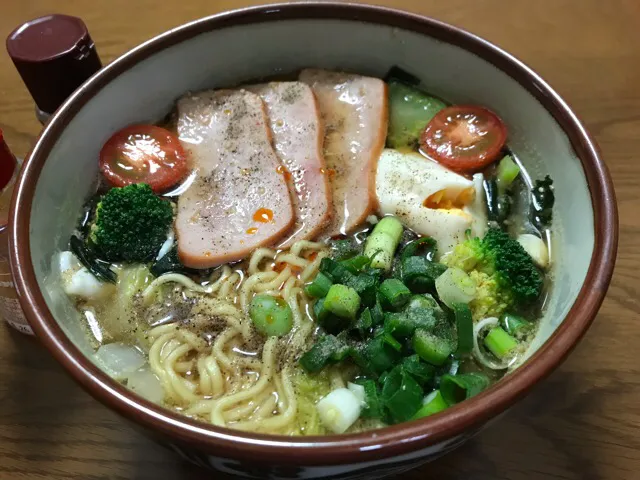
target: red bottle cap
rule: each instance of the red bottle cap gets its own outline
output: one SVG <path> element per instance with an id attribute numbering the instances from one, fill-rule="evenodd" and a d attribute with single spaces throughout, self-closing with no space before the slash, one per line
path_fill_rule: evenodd
<path id="1" fill-rule="evenodd" d="M 54 14 L 29 21 L 18 27 L 7 37 L 6 44 L 7 50 L 38 108 L 47 114 L 51 114 L 83 83 L 102 67 L 101 63 L 93 42 L 82 19 L 66 15 Z"/>
<path id="2" fill-rule="evenodd" d="M 5 141 L 1 129 L 0 132 L 0 191 L 9 183 L 13 176 L 17 163 L 16 159 L 9 149 Z"/>

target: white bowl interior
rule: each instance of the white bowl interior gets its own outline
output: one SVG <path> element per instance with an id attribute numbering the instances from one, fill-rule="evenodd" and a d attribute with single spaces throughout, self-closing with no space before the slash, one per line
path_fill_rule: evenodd
<path id="1" fill-rule="evenodd" d="M 188 91 L 234 85 L 247 80 L 311 66 L 348 70 L 382 77 L 395 64 L 420 77 L 426 90 L 452 102 L 476 103 L 490 107 L 504 119 L 509 129 L 509 145 L 535 178 L 549 173 L 555 182 L 556 206 L 554 213 L 554 283 L 538 334 L 531 346 L 529 354 L 545 342 L 563 320 L 583 285 L 594 246 L 593 206 L 582 167 L 562 129 L 540 103 L 512 78 L 483 59 L 461 48 L 409 31 L 382 25 L 343 20 L 286 20 L 277 22 L 231 27 L 204 33 L 150 56 L 111 82 L 86 104 L 69 124 L 55 145 L 44 167 L 36 188 L 30 225 L 32 260 L 44 297 L 56 320 L 74 343 L 91 358 L 92 349 L 80 324 L 81 319 L 63 292 L 55 275 L 50 272 L 53 253 L 65 248 L 84 200 L 97 173 L 97 157 L 102 144 L 118 129 L 132 123 L 157 121 L 169 112 L 177 98 Z"/>

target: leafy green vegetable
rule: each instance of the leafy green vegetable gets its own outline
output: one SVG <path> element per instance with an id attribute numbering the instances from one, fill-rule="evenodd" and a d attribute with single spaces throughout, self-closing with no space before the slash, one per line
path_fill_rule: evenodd
<path id="1" fill-rule="evenodd" d="M 415 147 L 418 143 L 421 134 L 427 125 L 436 114 L 447 105 L 437 98 L 429 96 L 420 90 L 397 80 L 390 80 L 388 84 L 389 94 L 389 124 L 387 136 L 387 146 L 392 148 Z"/>
<path id="2" fill-rule="evenodd" d="M 111 283 L 116 283 L 117 279 L 116 273 L 110 269 L 110 264 L 99 259 L 95 255 L 85 244 L 85 243 L 75 235 L 70 238 L 70 249 L 83 265 L 99 280 Z"/>
<path id="3" fill-rule="evenodd" d="M 96 209 L 96 216 L 90 230 L 89 239 L 101 256 L 111 262 L 123 261 L 130 262 L 146 262 L 151 260 L 165 241 L 173 220 L 173 208 L 171 203 L 156 196 L 148 184 L 133 184 L 120 188 L 112 188 L 101 199 Z"/>
<path id="4" fill-rule="evenodd" d="M 555 202 L 555 195 L 553 189 L 553 181 L 548 175 L 542 180 L 537 180 L 532 190 L 533 199 L 531 217 L 533 223 L 539 228 L 544 228 L 551 224 L 553 211 L 553 206 Z"/>

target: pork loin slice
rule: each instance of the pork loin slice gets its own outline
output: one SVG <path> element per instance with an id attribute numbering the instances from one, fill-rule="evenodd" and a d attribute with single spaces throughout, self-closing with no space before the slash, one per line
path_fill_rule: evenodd
<path id="1" fill-rule="evenodd" d="M 186 267 L 207 268 L 242 259 L 258 246 L 274 244 L 289 230 L 295 220 L 288 188 L 277 157 L 271 143 L 270 132 L 263 102 L 259 96 L 245 90 L 218 90 L 185 95 L 177 103 L 178 114 L 177 129 L 179 137 L 196 171 L 195 179 L 189 188 L 179 197 L 177 218 L 175 223 L 179 257 Z"/>
<path id="2" fill-rule="evenodd" d="M 388 117 L 386 83 L 380 79 L 351 74 L 314 69 L 306 69 L 301 72 L 299 79 L 311 87 L 315 93 L 325 128 L 324 155 L 332 187 L 334 215 L 331 223 L 326 231 L 327 235 L 347 234 L 364 221 L 376 207 L 375 184 L 375 166 L 384 146 L 386 137 Z"/>
<path id="3" fill-rule="evenodd" d="M 260 95 L 266 106 L 275 150 L 279 158 L 288 171 L 289 186 L 296 216 L 296 222 L 292 230 L 278 246 L 282 248 L 289 247 L 298 240 L 311 239 L 326 226 L 330 219 L 331 209 L 331 194 L 322 150 L 324 138 L 322 124 L 314 95 L 309 86 L 301 82 L 274 82 L 245 88 Z"/>

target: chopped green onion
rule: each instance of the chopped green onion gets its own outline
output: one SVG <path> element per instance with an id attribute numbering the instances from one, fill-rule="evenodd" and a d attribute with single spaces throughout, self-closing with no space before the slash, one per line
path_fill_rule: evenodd
<path id="1" fill-rule="evenodd" d="M 514 161 L 510 155 L 507 155 L 500 160 L 497 168 L 496 179 L 499 192 L 503 194 L 517 177 L 520 172 L 520 168 Z"/>
<path id="2" fill-rule="evenodd" d="M 413 377 L 406 372 L 401 366 L 396 366 L 386 377 L 382 389 L 382 398 L 392 420 L 397 423 L 407 421 L 418 411 L 421 406 L 423 397 L 423 390 Z"/>
<path id="3" fill-rule="evenodd" d="M 380 293 L 383 305 L 385 304 L 389 305 L 392 309 L 400 309 L 406 304 L 411 296 L 411 291 L 399 280 L 391 278 L 383 281 L 379 288 L 379 293 Z"/>
<path id="4" fill-rule="evenodd" d="M 500 322 L 502 326 L 506 331 L 506 332 L 515 337 L 520 337 L 525 334 L 529 331 L 531 327 L 531 323 L 523 318 L 519 316 L 511 314 L 503 314 L 500 318 Z"/>
<path id="5" fill-rule="evenodd" d="M 456 323 L 458 343 L 458 347 L 457 352 L 463 354 L 469 353 L 473 348 L 473 341 L 474 337 L 472 316 L 470 308 L 465 303 L 455 303 L 452 308 L 454 313 Z"/>
<path id="6" fill-rule="evenodd" d="M 375 226 L 371 234 L 367 239 L 364 250 L 364 254 L 373 260 L 371 260 L 371 266 L 375 268 L 383 269 L 388 271 L 391 267 L 394 254 L 400 240 L 403 230 L 402 224 L 396 217 L 388 216 L 381 219 Z"/>
<path id="7" fill-rule="evenodd" d="M 444 410 L 449 406 L 442 396 L 440 390 L 435 390 L 425 398 L 423 405 L 413 417 L 412 420 L 417 420 L 440 412 Z"/>
<path id="8" fill-rule="evenodd" d="M 428 331 L 433 331 L 438 324 L 434 309 L 428 308 L 417 307 L 412 309 L 408 309 L 403 312 L 390 312 L 385 314 L 384 329 L 389 333 L 398 338 L 406 338 L 411 337 L 418 328 Z"/>
<path id="9" fill-rule="evenodd" d="M 384 321 L 384 312 L 382 308 L 381 304 L 378 298 L 376 298 L 376 302 L 371 308 L 371 313 L 374 327 L 377 326 L 382 325 Z"/>
<path id="10" fill-rule="evenodd" d="M 313 307 L 315 318 L 318 324 L 322 326 L 328 333 L 338 333 L 346 327 L 348 322 L 334 314 L 325 307 L 325 299 L 322 298 L 317 300 Z"/>
<path id="11" fill-rule="evenodd" d="M 291 329 L 293 325 L 293 317 L 292 310 L 283 298 L 264 294 L 260 294 L 253 297 L 250 305 L 249 314 L 257 331 L 266 336 L 282 336 L 288 333 Z"/>
<path id="12" fill-rule="evenodd" d="M 352 288 L 345 285 L 337 284 L 333 284 L 330 288 L 324 300 L 324 308 L 339 317 L 345 319 L 354 320 L 360 306 L 360 298 L 357 292 Z"/>
<path id="13" fill-rule="evenodd" d="M 435 284 L 436 290 L 441 301 L 450 308 L 456 303 L 463 303 L 467 304 L 475 297 L 476 291 L 476 286 L 474 281 L 461 269 L 453 267 L 448 269 L 440 276 L 436 279 Z"/>
<path id="14" fill-rule="evenodd" d="M 348 286 L 352 288 L 357 292 L 361 299 L 362 304 L 368 306 L 374 306 L 376 299 L 376 288 L 378 283 L 376 278 L 366 273 L 362 273 L 356 276 L 352 276 L 344 283 Z"/>
<path id="15" fill-rule="evenodd" d="M 329 279 L 336 283 L 345 283 L 354 276 L 350 273 L 344 265 L 329 258 L 324 257 L 321 261 L 319 269 L 321 273 L 323 273 L 329 277 Z"/>
<path id="16" fill-rule="evenodd" d="M 389 346 L 382 334 L 372 339 L 363 346 L 360 351 L 360 358 L 356 355 L 354 359 L 358 365 L 366 371 L 379 375 L 388 370 L 396 364 L 400 357 L 400 353 L 396 351 L 393 347 Z"/>
<path id="17" fill-rule="evenodd" d="M 358 255 L 342 261 L 339 263 L 342 265 L 349 271 L 354 274 L 356 274 L 362 270 L 366 267 L 371 263 L 371 259 L 364 255 Z"/>
<path id="18" fill-rule="evenodd" d="M 352 257 L 358 255 L 359 249 L 357 245 L 355 245 L 353 241 L 349 239 L 342 239 L 340 240 L 334 240 L 330 241 L 331 258 L 336 261 L 342 261 Z"/>
<path id="19" fill-rule="evenodd" d="M 514 350 L 518 346 L 518 342 L 504 330 L 500 327 L 496 326 L 489 331 L 484 340 L 485 347 L 494 354 L 497 358 L 502 359 Z"/>
<path id="20" fill-rule="evenodd" d="M 319 272 L 311 283 L 308 283 L 305 287 L 305 293 L 312 297 L 318 298 L 322 298 L 326 296 L 330 288 L 333 284 L 331 280 L 328 276 L 321 272 Z"/>
<path id="21" fill-rule="evenodd" d="M 422 295 L 413 295 L 407 305 L 407 309 L 418 308 L 426 308 L 437 309 L 441 308 L 437 302 L 432 295 L 428 294 L 424 294 Z"/>
<path id="22" fill-rule="evenodd" d="M 401 256 L 401 262 L 410 257 L 418 256 L 430 261 L 433 261 L 437 252 L 437 243 L 432 237 L 421 237 L 407 244 L 402 251 Z"/>
<path id="23" fill-rule="evenodd" d="M 354 328 L 358 330 L 363 338 L 367 333 L 373 326 L 373 320 L 371 311 L 368 307 L 363 310 L 358 319 Z"/>
<path id="24" fill-rule="evenodd" d="M 401 261 L 401 275 L 403 281 L 412 292 L 419 293 L 425 293 L 434 289 L 436 279 L 446 271 L 447 267 L 441 264 L 430 261 L 424 257 L 414 256 L 410 256 Z"/>
<path id="25" fill-rule="evenodd" d="M 312 373 L 318 372 L 330 362 L 332 356 L 336 356 L 342 349 L 342 344 L 333 335 L 325 335 L 320 337 L 309 351 L 302 355 L 299 361 L 300 364 L 307 372 Z"/>
<path id="26" fill-rule="evenodd" d="M 361 417 L 366 418 L 381 418 L 383 415 L 383 406 L 380 399 L 377 385 L 375 381 L 368 379 L 357 379 L 355 383 L 363 386 L 365 391 L 365 405 L 361 412 Z"/>
<path id="27" fill-rule="evenodd" d="M 412 345 L 416 353 L 425 361 L 436 366 L 442 366 L 453 352 L 453 349 L 450 341 L 422 329 L 417 329 L 414 334 L 412 341 Z"/>
<path id="28" fill-rule="evenodd" d="M 469 373 L 465 374 L 453 375 L 446 374 L 441 377 L 440 384 L 440 391 L 444 400 L 446 401 L 448 405 L 453 405 L 477 395 L 488 387 L 490 383 L 489 379 L 486 375 L 478 373 Z"/>
<path id="29" fill-rule="evenodd" d="M 402 363 L 404 370 L 408 373 L 422 386 L 433 380 L 436 370 L 434 366 L 423 362 L 418 355 L 414 354 L 404 359 Z"/>
<path id="30" fill-rule="evenodd" d="M 402 350 L 402 344 L 398 341 L 390 334 L 386 332 L 385 332 L 381 335 L 384 340 L 386 344 L 393 348 L 395 350 L 399 352 Z"/>

